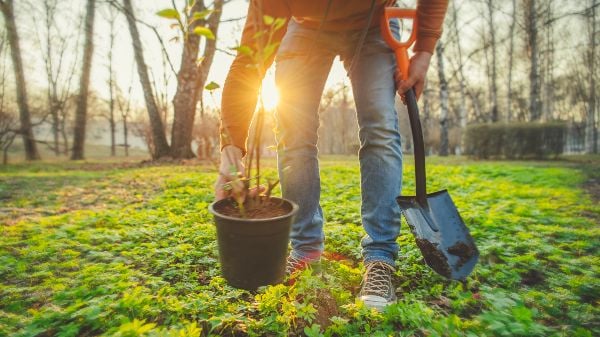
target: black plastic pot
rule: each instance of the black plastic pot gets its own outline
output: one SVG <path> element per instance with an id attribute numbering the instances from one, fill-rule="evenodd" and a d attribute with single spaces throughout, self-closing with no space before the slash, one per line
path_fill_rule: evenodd
<path id="1" fill-rule="evenodd" d="M 227 198 L 213 203 L 209 206 L 209 210 L 214 216 L 216 227 L 220 261 L 222 274 L 229 284 L 234 287 L 249 290 L 254 290 L 260 286 L 276 284 L 283 282 L 288 251 L 289 235 L 293 219 L 298 209 L 297 205 L 289 200 L 272 197 L 272 200 L 281 201 L 282 207 L 288 211 L 286 215 L 264 219 L 245 219 L 232 217 L 221 214 L 217 211 L 223 204 L 232 202 Z"/>

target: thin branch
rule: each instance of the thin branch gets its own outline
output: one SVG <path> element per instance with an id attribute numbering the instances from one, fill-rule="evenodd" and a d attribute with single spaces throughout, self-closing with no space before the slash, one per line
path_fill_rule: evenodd
<path id="1" fill-rule="evenodd" d="M 236 57 L 236 54 L 224 49 L 220 48 L 216 48 L 216 50 L 227 55 L 231 56 Z"/>
<path id="2" fill-rule="evenodd" d="M 570 16 L 587 16 L 589 11 L 593 10 L 597 7 L 600 7 L 600 3 L 596 3 L 591 6 L 584 9 L 580 11 L 578 11 L 566 13 L 557 17 L 544 21 L 544 25 L 546 25 L 550 24 L 554 22 Z"/>
<path id="3" fill-rule="evenodd" d="M 233 18 L 221 20 L 220 23 L 225 23 L 238 22 L 242 20 L 246 19 L 246 16 L 241 17 Z"/>

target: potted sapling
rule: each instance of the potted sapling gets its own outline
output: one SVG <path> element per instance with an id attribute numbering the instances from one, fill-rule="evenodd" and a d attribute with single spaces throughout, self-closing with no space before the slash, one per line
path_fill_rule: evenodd
<path id="1" fill-rule="evenodd" d="M 208 210 L 213 214 L 217 232 L 217 238 L 222 275 L 232 287 L 252 290 L 265 285 L 281 283 L 285 276 L 285 271 L 291 225 L 298 208 L 293 202 L 272 195 L 273 190 L 280 181 L 276 179 L 268 179 L 261 176 L 261 146 L 265 113 L 265 107 L 261 87 L 258 107 L 254 114 L 248 152 L 244 158 L 244 167 L 241 172 L 235 167 L 230 168 L 229 172 L 218 172 L 227 176 L 229 181 L 222 187 L 229 192 L 229 197 L 212 203 Z M 267 59 L 277 50 L 277 44 L 272 42 L 273 34 L 284 26 L 286 19 L 264 16 L 263 19 L 267 30 L 255 35 L 255 38 L 264 38 L 267 42 L 258 51 L 246 46 L 235 47 L 237 51 L 249 57 L 262 79 L 265 72 L 263 60 Z"/>

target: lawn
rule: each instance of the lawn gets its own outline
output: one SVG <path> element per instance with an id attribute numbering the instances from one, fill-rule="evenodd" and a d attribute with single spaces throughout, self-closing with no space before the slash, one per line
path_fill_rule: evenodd
<path id="1" fill-rule="evenodd" d="M 481 251 L 480 263 L 466 282 L 447 281 L 430 270 L 424 263 L 405 222 L 399 241 L 401 249 L 395 281 L 400 301 L 382 313 L 368 310 L 354 298 L 359 289 L 363 266 L 360 259 L 360 198 L 358 164 L 354 158 L 325 158 L 321 168 L 323 187 L 322 205 L 326 216 L 326 254 L 320 276 L 305 272 L 293 286 L 267 286 L 254 293 L 230 288 L 220 276 L 215 231 L 207 208 L 212 199 L 212 187 L 217 174 L 211 165 L 120 165 L 103 162 L 19 164 L 0 167 L 0 336 L 275 336 L 279 335 L 338 336 L 600 336 L 600 206 L 583 187 L 589 176 L 600 171 L 600 165 L 589 166 L 563 162 L 479 162 L 434 158 L 428 168 L 429 190 L 448 188 Z M 408 159 L 405 171 L 405 194 L 412 194 L 414 174 Z M 275 175 L 272 160 L 267 173 Z"/>

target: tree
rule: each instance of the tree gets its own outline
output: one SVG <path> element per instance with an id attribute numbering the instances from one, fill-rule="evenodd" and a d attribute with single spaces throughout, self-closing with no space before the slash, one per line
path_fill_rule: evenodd
<path id="1" fill-rule="evenodd" d="M 215 0 L 213 11 L 207 9 L 203 0 L 196 0 L 185 10 L 185 22 L 180 19 L 179 12 L 166 10 L 159 12 L 162 16 L 176 20 L 183 34 L 183 48 L 180 67 L 177 78 L 177 90 L 173 100 L 174 114 L 171 142 L 171 155 L 175 158 L 191 158 L 195 156 L 191 148 L 191 143 L 197 104 L 207 78 L 209 70 L 212 64 L 216 48 L 216 38 L 224 0 Z M 205 45 L 203 54 L 198 64 L 201 35 L 205 38 Z"/>
<path id="2" fill-rule="evenodd" d="M 111 156 L 116 156 L 116 129 L 115 106 L 115 86 L 113 66 L 113 52 L 116 35 L 115 27 L 116 19 L 116 13 L 113 6 L 109 6 L 108 12 L 109 34 L 108 66 L 108 73 L 109 101 L 109 108 L 108 115 L 106 116 L 109 123 L 110 136 L 111 142 Z"/>
<path id="3" fill-rule="evenodd" d="M 448 133 L 448 85 L 445 74 L 443 57 L 444 47 L 443 43 L 440 39 L 436 46 L 436 51 L 440 92 L 440 147 L 439 156 L 447 156 L 449 152 Z"/>
<path id="4" fill-rule="evenodd" d="M 456 46 L 456 50 L 457 54 L 455 58 L 458 63 L 459 96 L 460 103 L 459 104 L 459 124 L 461 129 L 461 133 L 464 135 L 468 121 L 466 101 L 466 89 L 465 78 L 463 69 L 464 65 L 463 61 L 460 34 L 458 26 L 458 10 L 456 7 L 456 1 L 451 1 L 452 9 L 452 25 L 454 36 L 454 43 Z M 464 141 L 466 137 L 461 137 L 460 148 L 460 153 L 464 152 L 465 146 Z"/>
<path id="5" fill-rule="evenodd" d="M 133 85 L 133 73 L 131 77 L 132 81 L 129 85 L 127 93 L 124 95 L 118 85 L 116 85 L 116 101 L 121 117 L 122 124 L 123 128 L 123 146 L 125 150 L 125 156 L 129 156 L 129 148 L 128 137 L 129 125 L 128 123 L 131 111 L 131 100 Z M 133 69 L 133 64 L 131 68 Z"/>
<path id="6" fill-rule="evenodd" d="M 128 24 L 133 46 L 139 77 L 143 90 L 150 123 L 150 130 L 152 146 L 150 146 L 152 158 L 156 159 L 169 156 L 170 152 L 170 148 L 165 135 L 165 130 L 154 96 L 151 83 L 149 77 L 148 71 L 143 54 L 143 49 L 138 29 L 137 30 L 136 20 L 131 0 L 123 0 L 123 5 L 122 9 L 127 19 Z"/>
<path id="7" fill-rule="evenodd" d="M 596 81 L 595 77 L 596 70 L 597 56 L 596 49 L 597 43 L 596 39 L 598 34 L 597 25 L 596 7 L 598 6 L 598 0 L 593 0 L 586 14 L 589 33 L 589 46 L 587 54 L 587 63 L 589 82 L 589 89 L 588 104 L 586 116 L 585 149 L 587 153 L 598 153 L 597 126 L 596 116 L 597 104 Z"/>
<path id="8" fill-rule="evenodd" d="M 87 107 L 89 91 L 89 86 L 93 54 L 94 44 L 93 39 L 95 11 L 95 0 L 87 0 L 87 4 L 85 26 L 85 36 L 84 49 L 79 91 L 76 110 L 74 132 L 73 148 L 71 158 L 73 160 L 79 160 L 84 158 L 84 148 L 86 131 L 87 117 Z"/>
<path id="9" fill-rule="evenodd" d="M 526 27 L 528 48 L 528 52 L 530 60 L 529 85 L 530 86 L 529 103 L 530 120 L 536 121 L 541 118 L 540 89 L 540 85 L 538 59 L 539 55 L 537 19 L 538 15 L 537 11 L 536 0 L 524 0 L 526 19 Z"/>
<path id="10" fill-rule="evenodd" d="M 498 120 L 497 91 L 497 82 L 496 59 L 496 51 L 497 47 L 496 42 L 496 30 L 497 28 L 494 23 L 494 15 L 493 0 L 487 0 L 488 25 L 489 29 L 490 40 L 491 48 L 491 59 L 490 98 L 491 103 L 490 112 L 490 118 L 491 122 L 497 122 Z"/>
<path id="11" fill-rule="evenodd" d="M 514 34 L 515 28 L 517 21 L 516 12 L 517 14 L 516 0 L 512 0 L 512 4 L 511 23 L 509 31 L 509 37 L 510 41 L 509 46 L 509 57 L 508 68 L 507 91 L 507 104 L 506 109 L 505 122 L 511 121 L 512 117 L 512 84 L 513 76 L 514 42 Z"/>
<path id="12" fill-rule="evenodd" d="M 14 12 L 13 0 L 0 0 L 0 10 L 3 14 L 9 43 L 11 50 L 11 55 L 13 66 L 16 86 L 17 102 L 19 110 L 20 124 L 19 132 L 22 136 L 27 160 L 39 160 L 40 156 L 35 141 L 31 120 L 31 115 L 28 103 L 27 92 L 19 38 Z"/>
<path id="13" fill-rule="evenodd" d="M 17 125 L 13 114 L 7 109 L 7 105 L 5 101 L 6 91 L 6 67 L 4 51 L 5 44 L 4 33 L 0 39 L 0 149 L 2 149 L 3 155 L 3 159 L 2 161 L 4 165 L 8 163 L 8 157 L 7 153 L 9 148 L 12 144 L 17 134 Z"/>
<path id="14" fill-rule="evenodd" d="M 67 51 L 69 51 L 69 44 L 72 37 L 69 33 L 65 33 L 57 23 L 58 0 L 44 0 L 42 7 L 44 11 L 42 27 L 37 27 L 40 50 L 44 63 L 48 85 L 46 91 L 48 108 L 48 112 L 51 117 L 51 121 L 53 141 L 46 144 L 57 156 L 63 153 L 68 156 L 68 140 L 66 134 L 65 126 L 68 113 L 68 109 L 67 105 L 71 95 L 71 86 L 74 75 L 77 62 L 75 58 L 71 65 L 67 65 Z M 79 51 L 79 30 L 74 30 L 77 36 L 73 50 Z M 38 12 L 33 12 L 32 16 L 33 21 L 37 23 Z M 63 144 L 61 145 L 61 136 Z"/>

